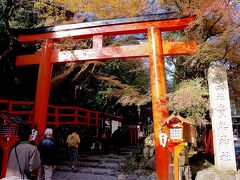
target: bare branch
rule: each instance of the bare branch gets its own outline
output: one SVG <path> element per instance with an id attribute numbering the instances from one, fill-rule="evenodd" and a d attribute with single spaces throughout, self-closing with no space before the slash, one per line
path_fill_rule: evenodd
<path id="1" fill-rule="evenodd" d="M 211 26 L 210 28 L 205 27 L 208 29 L 207 36 L 206 35 L 205 41 L 207 41 L 210 36 L 211 36 L 213 32 L 212 31 L 216 24 L 220 21 L 223 16 L 222 14 Z M 207 25 L 206 24 L 206 26 L 207 26 Z M 218 32 L 218 34 L 219 34 L 219 33 Z"/>
<path id="2" fill-rule="evenodd" d="M 180 6 L 177 1 L 178 0 L 176 0 L 174 1 L 177 7 L 180 11 L 181 12 L 183 12 L 182 8 Z"/>

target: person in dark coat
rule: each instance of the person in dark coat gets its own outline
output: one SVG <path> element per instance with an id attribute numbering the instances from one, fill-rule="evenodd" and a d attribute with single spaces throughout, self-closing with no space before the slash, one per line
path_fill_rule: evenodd
<path id="1" fill-rule="evenodd" d="M 122 129 L 119 125 L 118 129 L 113 132 L 112 139 L 113 144 L 114 148 L 114 152 L 118 154 L 120 154 L 120 148 L 122 145 L 123 134 Z"/>
<path id="2" fill-rule="evenodd" d="M 102 136 L 102 140 L 103 152 L 104 154 L 108 154 L 110 149 L 110 146 L 109 148 L 110 144 L 111 132 L 109 127 L 106 126 L 103 132 Z"/>
<path id="3" fill-rule="evenodd" d="M 56 158 L 55 160 L 56 154 L 56 149 L 55 144 L 52 138 L 53 138 L 53 131 L 51 128 L 47 128 L 45 131 L 45 138 L 39 142 L 38 146 L 39 152 L 40 150 L 41 166 L 38 179 L 41 180 L 51 180 L 53 171 L 56 164 Z"/>

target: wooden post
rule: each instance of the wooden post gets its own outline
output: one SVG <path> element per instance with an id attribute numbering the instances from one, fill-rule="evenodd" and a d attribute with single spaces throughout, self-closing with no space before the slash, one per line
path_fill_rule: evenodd
<path id="1" fill-rule="evenodd" d="M 51 56 L 53 49 L 53 41 L 49 39 L 48 39 L 44 41 L 41 53 L 41 55 L 39 67 L 38 78 L 36 91 L 35 104 L 35 110 L 33 122 L 33 127 L 37 126 L 38 131 L 39 129 L 39 134 L 41 135 L 43 134 L 46 127 L 47 116 L 48 110 L 48 106 L 49 96 L 50 86 L 52 67 L 51 60 Z"/>
<path id="2" fill-rule="evenodd" d="M 98 114 L 100 113 L 96 112 L 95 111 L 96 119 L 96 126 L 98 129 L 99 121 L 98 123 L 99 119 L 99 115 Z"/>
<path id="3" fill-rule="evenodd" d="M 59 128 L 59 117 L 58 110 L 58 106 L 56 106 L 54 110 L 55 112 L 55 123 L 57 128 Z"/>
<path id="4" fill-rule="evenodd" d="M 74 113 L 74 125 L 78 125 L 78 110 L 79 109 L 75 108 Z"/>
<path id="5" fill-rule="evenodd" d="M 6 175 L 7 168 L 9 156 L 11 150 L 13 146 L 18 140 L 18 138 L 14 135 L 10 135 L 12 136 L 7 136 L 6 138 L 2 138 L 1 136 L 0 147 L 2 147 L 3 152 L 2 156 L 1 169 L 0 173 L 0 178 L 4 178 Z"/>
<path id="6" fill-rule="evenodd" d="M 162 130 L 162 124 L 164 120 L 168 114 L 165 104 L 166 104 L 166 83 L 164 63 L 164 59 L 162 41 L 161 31 L 157 27 L 153 27 L 148 30 L 149 53 L 150 69 L 151 86 L 152 94 L 152 103 L 153 117 L 154 129 L 155 147 L 156 165 L 156 169 L 157 179 L 162 180 L 168 180 L 169 159 L 169 155 L 167 149 L 161 146 L 159 140 L 159 135 Z"/>
<path id="7" fill-rule="evenodd" d="M 130 145 L 132 145 L 133 144 L 132 139 L 132 127 L 131 125 L 129 129 L 130 135 Z"/>
<path id="8" fill-rule="evenodd" d="M 187 147 L 187 143 L 186 142 L 182 142 L 178 144 L 179 145 L 174 146 L 174 180 L 178 180 L 180 179 L 179 176 L 179 155 L 182 150 L 186 145 Z"/>
<path id="9" fill-rule="evenodd" d="M 8 147 L 8 145 L 5 147 L 3 147 L 2 162 L 1 177 L 2 178 L 6 176 L 6 172 L 8 163 L 8 159 L 10 151 L 10 147 Z"/>
<path id="10" fill-rule="evenodd" d="M 91 113 L 88 109 L 87 114 L 87 125 L 89 128 L 90 125 Z"/>
<path id="11" fill-rule="evenodd" d="M 13 106 L 12 101 L 9 101 L 8 109 L 8 113 L 10 113 L 11 115 L 12 111 L 12 104 Z"/>

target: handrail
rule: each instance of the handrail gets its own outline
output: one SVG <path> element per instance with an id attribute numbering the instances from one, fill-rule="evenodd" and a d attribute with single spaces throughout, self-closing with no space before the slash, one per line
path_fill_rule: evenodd
<path id="1" fill-rule="evenodd" d="M 48 105 L 48 111 L 46 123 L 49 125 L 54 125 L 59 128 L 59 125 L 65 125 L 69 124 L 91 126 L 95 126 L 97 127 L 102 125 L 102 116 L 105 114 L 103 112 L 91 110 L 79 107 L 70 106 Z M 7 113 L 17 115 L 19 115 L 25 122 L 30 123 L 32 122 L 34 113 L 34 107 L 35 103 L 31 101 L 20 101 L 6 100 L 0 99 L 0 113 Z M 111 117 L 115 120 L 117 121 L 121 121 L 121 117 L 120 119 L 117 115 L 115 119 L 114 117 L 116 116 L 106 114 L 107 117 Z"/>

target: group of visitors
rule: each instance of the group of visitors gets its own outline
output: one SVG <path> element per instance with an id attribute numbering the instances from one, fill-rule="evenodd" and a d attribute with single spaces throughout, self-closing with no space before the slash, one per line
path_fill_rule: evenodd
<path id="1" fill-rule="evenodd" d="M 55 168 L 56 162 L 56 146 L 53 137 L 53 131 L 50 127 L 45 130 L 45 137 L 35 146 L 31 141 L 32 137 L 32 133 L 31 129 L 24 125 L 25 126 L 19 126 L 18 132 L 19 142 L 15 144 L 10 153 L 9 158 L 7 170 L 5 179 L 12 179 L 17 180 L 17 179 L 40 180 L 51 180 L 53 172 Z M 76 167 L 79 156 L 78 151 L 78 147 L 80 142 L 80 138 L 77 133 L 77 129 L 75 127 L 72 133 L 68 136 L 66 141 L 68 145 L 69 153 L 69 157 L 70 163 L 69 161 L 70 169 L 74 172 L 78 172 Z"/>
<path id="2" fill-rule="evenodd" d="M 114 153 L 119 154 L 120 154 L 120 147 L 122 146 L 124 137 L 122 129 L 120 126 L 111 134 L 111 131 L 109 127 L 105 126 L 99 134 L 97 134 L 93 137 L 92 144 L 90 149 L 93 150 L 102 150 L 103 154 L 108 154 L 110 150 L 110 146 L 112 145 L 114 149 Z"/>

